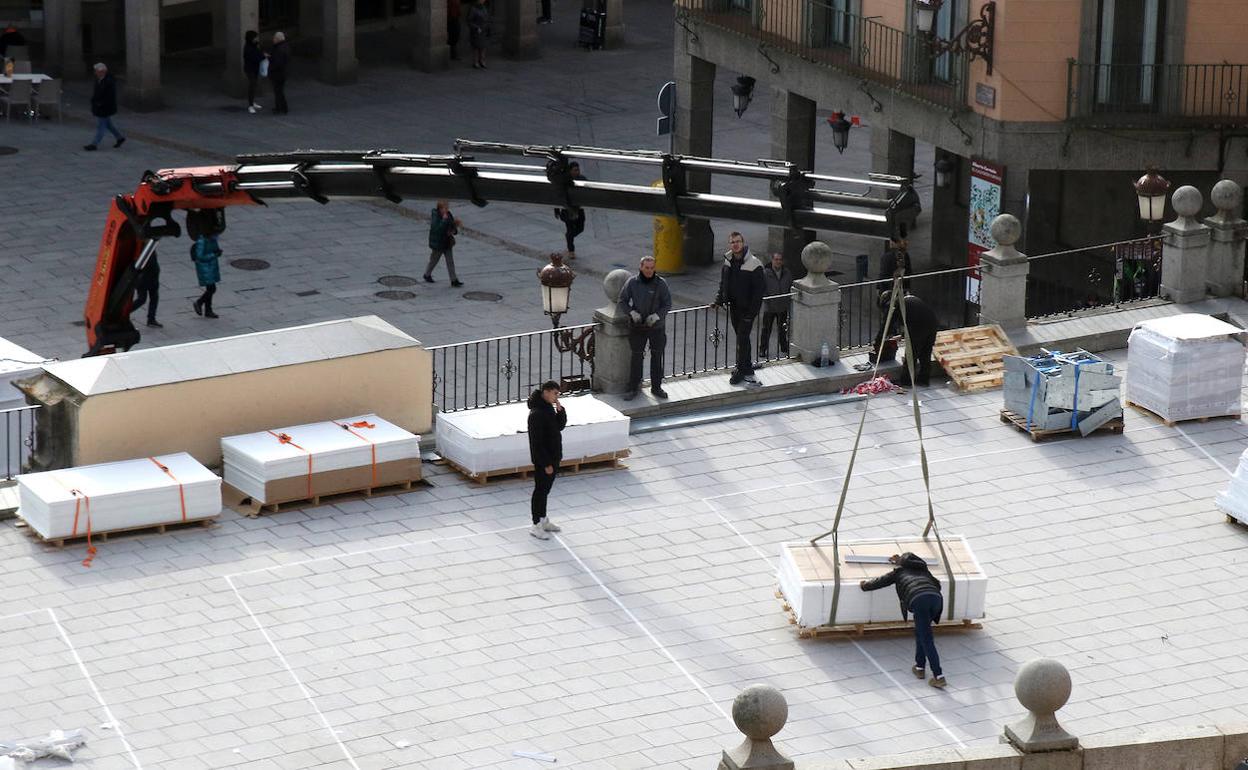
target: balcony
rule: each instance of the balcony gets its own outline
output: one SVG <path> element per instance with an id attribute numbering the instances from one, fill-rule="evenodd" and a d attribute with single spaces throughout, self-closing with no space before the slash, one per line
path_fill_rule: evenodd
<path id="1" fill-rule="evenodd" d="M 907 33 L 862 16 L 845 12 L 822 0 L 677 0 L 677 15 L 756 39 L 762 45 L 903 93 L 945 109 L 966 110 L 967 59 L 961 54 L 930 55 L 925 37 Z"/>
<path id="2" fill-rule="evenodd" d="M 1100 64 L 1081 62 L 1071 59 L 1068 63 L 1067 120 L 1088 126 L 1158 128 L 1248 125 L 1248 64 L 1181 64 L 1135 65 Z"/>

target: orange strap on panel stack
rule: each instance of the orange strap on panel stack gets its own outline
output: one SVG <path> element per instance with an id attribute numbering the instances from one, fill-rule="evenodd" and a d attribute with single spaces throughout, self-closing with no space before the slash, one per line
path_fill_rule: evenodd
<path id="1" fill-rule="evenodd" d="M 77 537 L 78 525 L 81 504 L 85 499 L 86 517 L 87 556 L 82 562 L 84 567 L 90 568 L 97 552 L 92 543 L 91 532 L 91 521 L 90 498 L 74 487 L 68 491 L 75 497 L 75 510 L 73 530 L 71 536 Z"/>
<path id="2" fill-rule="evenodd" d="M 182 521 L 187 521 L 187 512 L 184 493 L 184 487 L 171 472 L 168 467 L 162 464 L 153 457 L 147 458 L 153 463 L 171 479 L 178 485 L 179 496 L 181 505 Z"/>
<path id="3" fill-rule="evenodd" d="M 377 470 L 376 443 L 366 436 L 356 432 L 351 428 L 374 429 L 377 425 L 364 421 L 358 421 L 350 424 L 335 423 L 353 435 L 370 444 L 371 454 L 371 473 L 372 485 L 376 487 L 377 479 Z"/>
<path id="4" fill-rule="evenodd" d="M 305 452 L 307 456 L 307 498 L 313 498 L 313 481 L 312 477 L 313 471 L 313 463 L 312 454 L 306 449 L 294 442 L 292 438 L 286 433 L 276 433 L 270 430 L 268 433 L 278 439 L 281 444 L 288 444 Z"/>

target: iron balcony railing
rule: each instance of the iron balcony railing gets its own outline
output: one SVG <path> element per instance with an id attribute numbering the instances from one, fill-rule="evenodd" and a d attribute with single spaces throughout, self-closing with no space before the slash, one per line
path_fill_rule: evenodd
<path id="1" fill-rule="evenodd" d="M 1248 64 L 1151 64 L 1129 65 L 1088 63 L 1069 59 L 1067 76 L 1067 119 L 1088 125 L 1139 126 L 1144 127 L 1202 125 L 1248 125 Z"/>
<path id="2" fill-rule="evenodd" d="M 3 476 L 0 480 L 8 481 L 26 470 L 34 446 L 35 436 L 35 418 L 40 406 L 34 405 L 0 410 L 0 422 L 4 429 L 4 443 L 0 451 L 3 461 Z"/>
<path id="3" fill-rule="evenodd" d="M 903 280 L 906 291 L 922 299 L 937 315 L 940 329 L 953 329 L 978 323 L 979 282 L 973 278 L 973 267 L 960 267 L 906 276 Z M 840 291 L 839 332 L 837 343 L 843 352 L 861 350 L 874 344 L 876 336 L 885 319 L 878 303 L 881 292 L 892 288 L 893 280 L 885 279 L 841 285 Z"/>
<path id="4" fill-rule="evenodd" d="M 736 338 L 728 313 L 725 309 L 705 305 L 674 310 L 668 313 L 665 330 L 667 339 L 664 355 L 664 376 L 670 378 L 689 376 L 701 373 L 734 368 L 736 359 Z M 763 335 L 767 312 L 766 305 L 754 322 L 751 332 L 750 348 L 755 364 L 785 360 L 790 357 L 787 339 L 793 293 L 765 297 L 764 303 L 787 304 L 789 310 L 783 315 L 771 318 L 767 336 Z M 643 363 L 643 374 L 649 374 L 648 353 Z M 783 338 L 786 343 L 782 350 L 780 343 Z"/>
<path id="5" fill-rule="evenodd" d="M 876 83 L 948 109 L 966 110 L 967 57 L 953 52 L 932 56 L 926 36 L 913 34 L 888 26 L 868 17 L 846 12 L 827 0 L 676 0 L 677 22 L 690 28 L 689 21 L 699 21 L 757 39 L 764 57 L 772 49 L 842 71 L 853 77 Z"/>
<path id="6" fill-rule="evenodd" d="M 1152 236 L 1142 238 L 1035 256 L 1029 259 L 1026 296 L 1026 317 L 1035 319 L 1073 315 L 1083 311 L 1157 299 L 1159 295 L 1163 251 L 1161 237 Z"/>

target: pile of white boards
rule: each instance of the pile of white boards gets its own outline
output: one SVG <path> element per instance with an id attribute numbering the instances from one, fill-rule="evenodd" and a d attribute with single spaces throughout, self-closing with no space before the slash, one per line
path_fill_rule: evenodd
<path id="1" fill-rule="evenodd" d="M 1129 336 L 1126 384 L 1126 399 L 1133 404 L 1146 409 L 1168 422 L 1214 417 L 1239 415 L 1242 409 L 1240 398 L 1245 360 L 1244 330 L 1210 316 L 1201 314 L 1181 314 L 1138 323 Z"/>

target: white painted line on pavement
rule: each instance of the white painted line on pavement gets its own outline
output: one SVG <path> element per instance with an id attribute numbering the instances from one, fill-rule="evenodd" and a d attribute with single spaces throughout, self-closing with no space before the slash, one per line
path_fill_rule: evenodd
<path id="1" fill-rule="evenodd" d="M 49 608 L 39 608 L 30 610 L 23 612 L 0 616 L 0 621 L 26 616 L 49 611 Z"/>
<path id="2" fill-rule="evenodd" d="M 899 690 L 903 693 L 961 748 L 966 748 L 966 744 L 939 719 L 893 677 L 891 673 L 881 666 L 871 654 L 855 640 L 850 641 L 872 664 L 882 674 Z"/>
<path id="3" fill-rule="evenodd" d="M 327 730 L 334 739 L 347 760 L 355 770 L 360 770 L 359 766 L 351 753 L 339 737 L 338 733 L 316 703 L 312 695 L 276 644 L 264 626 L 252 610 L 235 585 L 231 577 L 227 576 L 226 580 L 236 597 L 253 621 L 273 651 L 292 678 L 314 710 Z"/>
<path id="4" fill-rule="evenodd" d="M 115 716 L 101 694 L 78 652 L 53 609 L 49 607 L 46 610 L 62 639 L 68 648 L 82 674 L 103 710 L 107 719 L 122 742 L 134 765 L 137 770 L 142 770 L 142 766 L 125 735 L 120 722 Z"/>
<path id="5" fill-rule="evenodd" d="M 1229 476 L 1233 476 L 1233 472 L 1214 457 L 1202 446 L 1198 443 L 1176 423 L 1174 427 L 1191 445 L 1197 449 L 1207 458 L 1215 464 Z"/>

